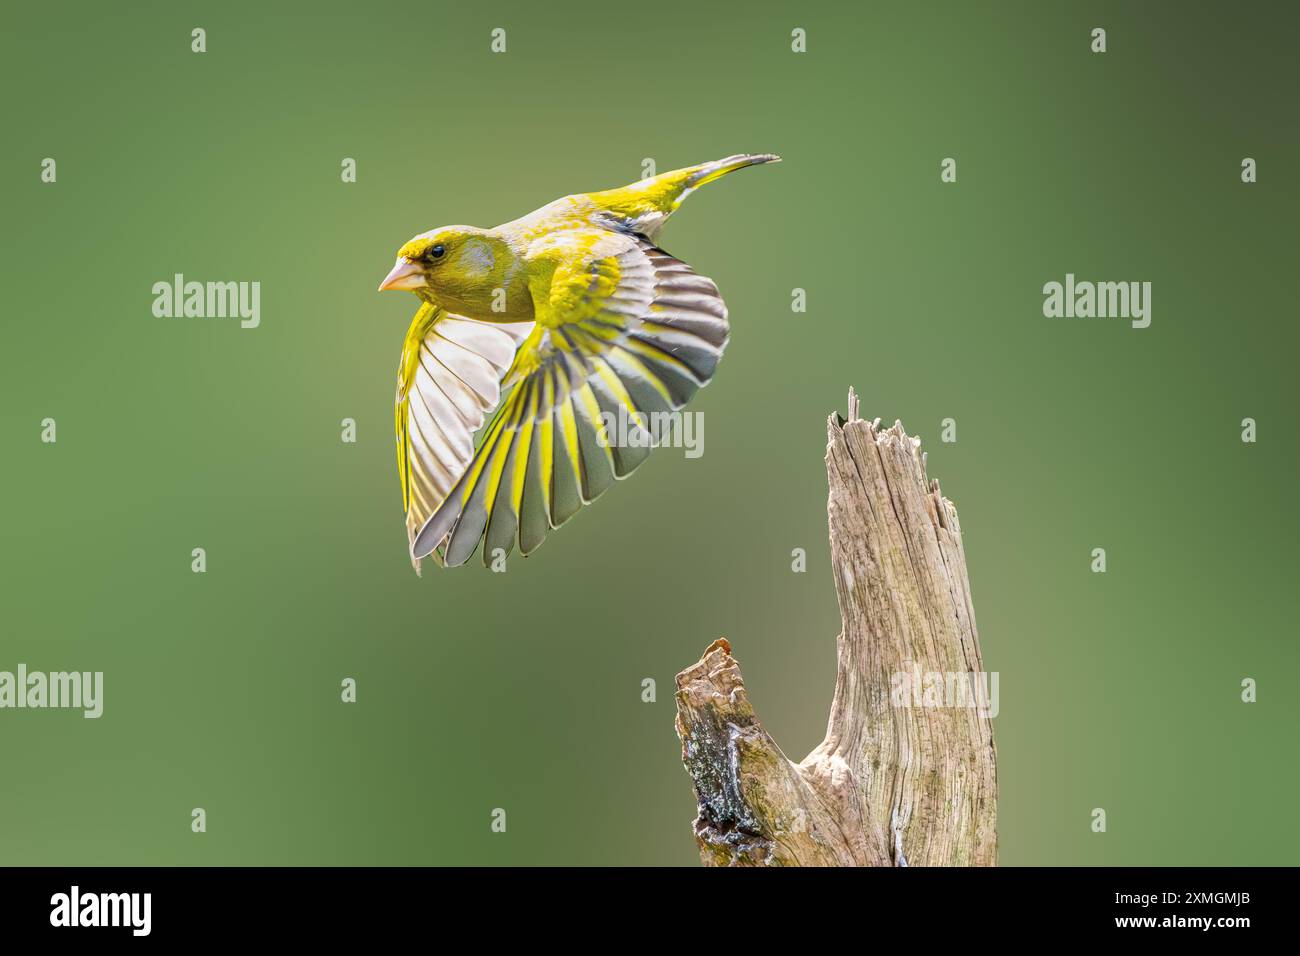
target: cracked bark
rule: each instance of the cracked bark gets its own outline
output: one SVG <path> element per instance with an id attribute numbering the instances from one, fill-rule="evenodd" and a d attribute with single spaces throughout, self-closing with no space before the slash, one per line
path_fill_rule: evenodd
<path id="1" fill-rule="evenodd" d="M 830 415 L 826 456 L 830 550 L 842 621 L 835 688 L 825 740 L 800 763 L 791 762 L 763 727 L 750 703 L 740 669 L 726 640 L 715 641 L 698 662 L 677 675 L 677 731 L 683 745 L 683 762 L 694 783 L 699 809 L 694 828 L 705 865 L 996 865 L 996 765 L 988 696 L 980 696 L 983 668 L 956 508 L 927 477 L 919 439 L 907 436 L 899 422 L 887 430 L 857 417 L 857 397 L 849 390 L 849 420 Z"/>

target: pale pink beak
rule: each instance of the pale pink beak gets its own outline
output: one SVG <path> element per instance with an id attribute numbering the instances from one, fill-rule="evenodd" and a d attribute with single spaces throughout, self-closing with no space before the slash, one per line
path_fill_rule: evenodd
<path id="1" fill-rule="evenodd" d="M 413 291 L 427 286 L 427 280 L 420 268 L 419 264 L 403 257 L 399 257 L 393 268 L 379 285 L 378 291 L 393 290 Z"/>

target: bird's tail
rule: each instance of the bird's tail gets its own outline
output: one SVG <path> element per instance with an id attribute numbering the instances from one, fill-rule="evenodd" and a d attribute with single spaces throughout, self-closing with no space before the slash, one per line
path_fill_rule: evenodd
<path id="1" fill-rule="evenodd" d="M 749 166 L 781 161 L 775 154 L 737 154 L 720 160 L 670 171 L 621 188 L 590 194 L 590 198 L 609 216 L 629 229 L 652 237 L 672 213 L 678 209 L 686 197 L 700 186 L 713 181 L 735 170 Z"/>
<path id="2" fill-rule="evenodd" d="M 678 174 L 684 174 L 683 185 L 688 190 L 715 181 L 730 172 L 744 167 L 780 161 L 780 157 L 774 154 L 738 154 L 726 158 L 677 171 Z M 665 177 L 672 177 L 675 173 L 666 173 Z"/>

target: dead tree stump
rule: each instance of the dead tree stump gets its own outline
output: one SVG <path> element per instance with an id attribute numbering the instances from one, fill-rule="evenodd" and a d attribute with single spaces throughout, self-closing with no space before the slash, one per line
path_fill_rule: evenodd
<path id="1" fill-rule="evenodd" d="M 683 746 L 683 762 L 694 782 L 699 808 L 694 828 L 705 865 L 996 865 L 996 767 L 991 718 L 996 712 L 996 678 L 984 674 L 957 512 L 927 475 L 919 440 L 906 435 L 900 422 L 887 430 L 857 417 L 857 399 L 850 389 L 848 421 L 831 415 L 826 456 L 830 550 L 842 619 L 834 695 L 825 740 L 798 765 L 789 760 L 764 729 L 750 703 L 738 663 L 725 639 L 713 643 L 697 663 L 677 675 L 677 731 Z"/>

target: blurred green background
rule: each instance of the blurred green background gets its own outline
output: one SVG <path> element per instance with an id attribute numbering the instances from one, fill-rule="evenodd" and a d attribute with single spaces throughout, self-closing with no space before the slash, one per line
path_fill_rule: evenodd
<path id="1" fill-rule="evenodd" d="M 1276 864 L 1296 861 L 1297 652 L 1292 593 L 1295 589 L 1297 88 L 1294 7 L 1171 3 L 610 4 L 318 3 L 12 4 L 3 42 L 5 259 L 3 358 L 4 609 L 0 669 L 104 670 L 105 716 L 95 722 L 68 711 L 0 711 L 0 862 L 11 864 L 696 864 L 693 795 L 673 729 L 673 677 L 720 635 L 731 639 L 760 717 L 796 761 L 820 740 L 830 704 L 838 618 L 825 541 L 824 419 L 856 384 L 867 417 L 900 418 L 929 448 L 929 469 L 960 508 L 986 667 L 999 672 L 1000 847 L 1003 864 Z M 399 346 L 417 300 L 374 291 L 403 240 L 441 223 L 497 224 L 562 195 L 632 182 L 648 156 L 661 171 L 742 151 L 779 151 L 785 163 L 739 173 L 691 198 L 661 243 L 717 281 L 732 309 L 733 339 L 715 382 L 691 406 L 705 415 L 703 458 L 667 449 L 504 575 L 473 566 L 415 577 L 408 562 L 394 462 L 391 405 Z M 1041 287 L 1070 271 L 1082 279 L 1152 281 L 1153 324 L 1043 318 Z M 262 282 L 262 323 L 153 318 L 151 285 L 180 272 L 190 279 Z M 1242 677 L 1259 680 L 1259 703 L 1239 702 Z M 1107 548 L 1109 573 L 1089 572 L 1092 548 Z M 340 703 L 340 680 L 358 679 L 358 703 Z M 1091 808 L 1107 809 L 1108 833 L 1089 832 Z M 1108 29 L 1108 53 L 1089 52 L 1094 26 Z M 190 833 L 192 807 L 207 809 L 208 833 Z M 939 182 L 942 158 L 958 160 L 957 184 Z M 44 417 L 58 420 L 58 444 L 39 442 Z M 488 52 L 492 28 L 507 29 L 507 53 Z M 1239 181 L 1245 156 L 1259 161 L 1258 184 Z M 1258 444 L 1239 441 L 1245 416 L 1259 421 Z M 58 183 L 40 183 L 42 158 L 57 159 Z M 358 421 L 358 444 L 340 442 L 342 418 Z M 358 160 L 358 183 L 340 182 L 342 158 Z M 791 573 L 793 547 L 808 549 L 808 573 Z M 206 28 L 208 53 L 191 53 L 191 28 Z M 208 573 L 190 572 L 192 548 L 207 549 Z M 792 288 L 807 289 L 808 313 L 791 313 Z M 957 443 L 937 441 L 945 417 L 957 419 Z M 790 52 L 793 28 L 807 30 L 808 53 Z M 508 811 L 506 834 L 489 831 L 495 807 Z M 644 677 L 658 681 L 657 703 L 640 701 Z"/>

